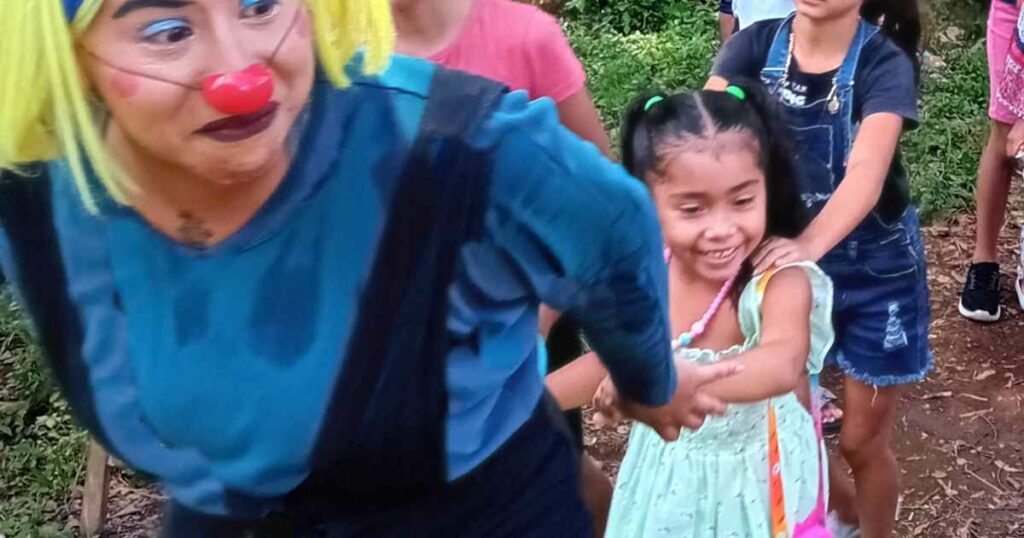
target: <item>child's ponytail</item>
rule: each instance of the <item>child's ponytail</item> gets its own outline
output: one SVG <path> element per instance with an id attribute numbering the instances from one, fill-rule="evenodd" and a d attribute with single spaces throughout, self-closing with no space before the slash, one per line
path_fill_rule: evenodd
<path id="1" fill-rule="evenodd" d="M 771 235 L 795 239 L 805 229 L 809 221 L 806 208 L 800 198 L 798 182 L 798 170 L 793 158 L 794 152 L 791 146 L 792 133 L 780 115 L 778 103 L 761 84 L 754 81 L 740 81 L 730 84 L 730 88 L 738 88 L 742 93 L 744 100 L 757 118 L 761 135 L 759 141 L 764 149 L 762 153 L 764 160 L 763 165 L 768 184 L 767 229 Z"/>
<path id="2" fill-rule="evenodd" d="M 631 174 L 641 179 L 645 177 L 650 165 L 645 158 L 652 153 L 651 138 L 644 123 L 644 115 L 655 105 L 666 98 L 662 95 L 650 92 L 635 98 L 627 107 L 622 119 L 622 123 L 620 131 L 621 156 L 622 164 Z"/>
<path id="3" fill-rule="evenodd" d="M 915 78 L 919 78 L 920 70 L 920 63 L 918 51 L 922 34 L 920 12 L 917 0 L 864 0 L 861 9 L 861 16 L 864 20 L 880 25 L 882 29 L 910 58 L 913 63 L 915 71 Z"/>

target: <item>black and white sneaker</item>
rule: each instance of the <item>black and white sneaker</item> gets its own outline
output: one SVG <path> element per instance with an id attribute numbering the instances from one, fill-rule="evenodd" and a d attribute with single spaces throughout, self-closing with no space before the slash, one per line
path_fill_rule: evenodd
<path id="1" fill-rule="evenodd" d="M 970 266 L 959 304 L 959 313 L 969 319 L 981 322 L 994 322 L 999 320 L 1001 316 L 1000 293 L 1000 279 L 999 264 L 990 262 L 984 263 L 975 263 Z"/>

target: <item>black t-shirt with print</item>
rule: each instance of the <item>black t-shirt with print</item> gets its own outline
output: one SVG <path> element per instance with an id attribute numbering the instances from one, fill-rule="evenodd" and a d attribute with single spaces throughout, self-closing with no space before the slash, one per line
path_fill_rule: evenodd
<path id="1" fill-rule="evenodd" d="M 838 69 L 819 74 L 801 72 L 794 59 L 791 66 L 789 74 L 783 82 L 780 91 L 779 99 L 784 106 L 801 107 L 820 100 L 826 99 L 831 91 L 833 80 L 838 72 Z"/>
<path id="2" fill-rule="evenodd" d="M 917 84 L 912 63 L 909 57 L 880 31 L 866 43 L 859 58 L 854 82 L 853 121 L 858 123 L 871 114 L 886 112 L 903 117 L 906 130 L 916 128 L 919 119 L 917 105 Z M 715 62 L 713 74 L 727 80 L 745 79 L 759 80 L 773 41 L 783 20 L 761 21 L 741 31 L 726 43 Z M 802 72 L 794 60 L 790 67 L 789 80 L 780 100 L 784 106 L 797 106 L 827 97 L 836 71 L 818 74 Z M 898 148 L 876 210 L 883 219 L 890 222 L 901 215 L 909 203 L 909 184 Z"/>

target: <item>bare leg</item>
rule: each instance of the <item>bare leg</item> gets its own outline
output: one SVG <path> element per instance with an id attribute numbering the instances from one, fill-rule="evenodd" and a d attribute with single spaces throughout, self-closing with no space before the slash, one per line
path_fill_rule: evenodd
<path id="1" fill-rule="evenodd" d="M 853 471 L 861 536 L 865 538 L 891 538 L 894 529 L 899 490 L 899 477 L 896 459 L 890 445 L 901 387 L 876 388 L 860 383 L 847 377 L 845 381 L 846 402 L 843 428 L 840 437 L 840 447 L 845 459 Z"/>
<path id="2" fill-rule="evenodd" d="M 602 471 L 597 462 L 586 454 L 582 454 L 580 459 L 581 469 L 582 493 L 583 499 L 594 519 L 595 537 L 600 538 L 604 536 L 613 490 L 610 478 Z"/>
<path id="3" fill-rule="evenodd" d="M 992 121 L 989 138 L 980 158 L 976 194 L 976 242 L 973 257 L 975 263 L 997 261 L 997 240 L 1005 219 L 1012 169 L 1012 161 L 1006 158 L 1005 152 L 1006 137 L 1011 126 Z"/>

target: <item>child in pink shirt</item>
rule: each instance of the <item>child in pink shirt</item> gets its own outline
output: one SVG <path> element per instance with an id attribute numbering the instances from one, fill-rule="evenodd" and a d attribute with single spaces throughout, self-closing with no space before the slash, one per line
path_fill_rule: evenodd
<path id="1" fill-rule="evenodd" d="M 606 155 L 610 155 L 610 143 L 586 86 L 586 74 L 556 19 L 534 6 L 509 0 L 392 0 L 395 23 L 398 34 L 396 51 L 401 54 L 425 58 L 444 66 L 502 82 L 511 89 L 526 91 L 531 99 L 549 98 L 556 103 L 562 123 L 580 137 L 593 143 Z M 578 330 L 565 320 L 556 324 L 558 314 L 542 306 L 540 314 L 540 332 L 548 339 L 549 372 L 580 356 Z M 583 455 L 581 462 L 583 496 L 595 519 L 595 529 L 599 537 L 603 534 L 612 492 L 610 481 L 593 460 Z M 581 448 L 582 419 L 578 412 L 568 417 Z"/>
<path id="2" fill-rule="evenodd" d="M 525 90 L 531 99 L 550 98 L 557 104 L 563 124 L 582 138 L 593 143 L 608 156 L 610 144 L 585 84 L 586 76 L 583 67 L 570 46 L 557 20 L 534 6 L 509 0 L 392 0 L 398 37 L 397 53 L 426 58 L 451 69 L 457 69 L 502 82 L 514 90 Z"/>

